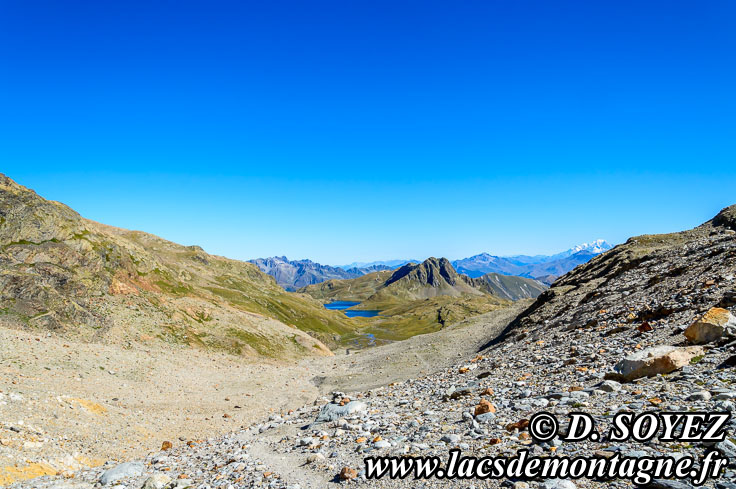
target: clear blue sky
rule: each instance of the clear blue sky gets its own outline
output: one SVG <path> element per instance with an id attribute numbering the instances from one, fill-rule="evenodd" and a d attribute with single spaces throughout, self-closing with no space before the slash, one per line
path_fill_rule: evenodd
<path id="1" fill-rule="evenodd" d="M 86 217 L 113 225 L 148 231 L 183 244 L 199 244 L 210 252 L 243 259 L 280 254 L 331 264 L 430 255 L 459 258 L 485 251 L 497 254 L 557 252 L 581 241 L 603 238 L 619 243 L 631 235 L 685 229 L 708 219 L 724 206 L 736 202 L 736 1 L 496 1 L 234 2 L 144 1 L 99 2 L 3 0 L 0 4 L 0 171 L 47 197 L 67 203 Z"/>

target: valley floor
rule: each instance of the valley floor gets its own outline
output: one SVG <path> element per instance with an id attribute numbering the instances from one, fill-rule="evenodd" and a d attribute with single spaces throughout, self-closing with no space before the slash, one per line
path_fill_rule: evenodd
<path id="1" fill-rule="evenodd" d="M 70 474 L 88 466 L 140 458 L 161 448 L 163 442 L 168 441 L 175 446 L 246 428 L 256 421 L 314 402 L 319 396 L 335 390 L 348 391 L 365 390 L 428 374 L 477 351 L 479 347 L 496 334 L 530 302 L 521 301 L 514 306 L 462 322 L 439 333 L 418 336 L 405 341 L 349 354 L 309 359 L 297 364 L 244 360 L 233 356 L 159 345 L 132 345 L 127 349 L 111 345 L 72 342 L 58 337 L 0 328 L 0 485 L 57 472 Z"/>

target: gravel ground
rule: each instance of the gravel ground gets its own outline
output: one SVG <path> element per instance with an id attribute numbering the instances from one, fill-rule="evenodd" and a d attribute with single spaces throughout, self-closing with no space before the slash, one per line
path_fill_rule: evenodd
<path id="1" fill-rule="evenodd" d="M 499 331 L 527 305 L 528 301 L 454 326 L 441 332 L 347 355 L 310 359 L 298 364 L 268 362 L 252 363 L 227 355 L 216 355 L 195 350 L 135 345 L 128 349 L 0 328 L 0 480 L 0 485 L 47 474 L 69 475 L 89 466 L 112 464 L 143 457 L 170 441 L 176 446 L 240 430 L 273 413 L 285 413 L 336 389 L 353 390 L 384 385 L 414 376 L 425 375 L 442 365 L 448 365 L 457 360 L 458 354 L 476 351 L 493 331 Z M 41 482 L 27 482 L 29 488 Z"/>
<path id="2" fill-rule="evenodd" d="M 219 437 L 176 444 L 171 450 L 153 452 L 140 459 L 139 471 L 117 481 L 117 488 L 155 487 L 156 476 L 164 487 L 225 487 L 321 488 L 349 484 L 367 485 L 373 487 L 495 487 L 513 484 L 508 481 L 395 481 L 388 479 L 375 481 L 363 480 L 363 458 L 370 455 L 435 455 L 445 458 L 449 449 L 457 447 L 465 454 L 479 456 L 514 455 L 518 449 L 529 448 L 533 454 L 553 456 L 597 454 L 699 456 L 706 447 L 700 444 L 653 442 L 643 444 L 632 442 L 561 442 L 538 443 L 531 440 L 526 430 L 508 427 L 543 409 L 563 419 L 569 412 L 582 410 L 593 415 L 604 433 L 617 411 L 670 410 L 674 411 L 705 410 L 733 411 L 736 392 L 732 386 L 736 378 L 733 368 L 716 368 L 734 354 L 734 344 L 709 345 L 705 354 L 674 372 L 620 384 L 603 378 L 615 364 L 629 353 L 682 339 L 682 329 L 674 325 L 643 333 L 634 327 L 614 332 L 604 327 L 549 331 L 549 336 L 537 339 L 508 340 L 477 355 L 458 358 L 454 364 L 427 375 L 361 391 L 335 393 L 293 410 L 280 411 L 247 428 Z M 79 473 L 72 479 L 42 478 L 11 487 L 89 488 L 99 486 L 103 475 L 117 464 L 111 463 Z M 337 406 L 346 399 L 357 402 L 362 409 L 334 421 L 314 424 L 324 405 Z M 573 483 L 578 487 L 631 487 L 630 481 L 621 480 L 602 482 L 579 479 Z M 516 486 L 570 487 L 571 481 L 515 482 Z M 496 413 L 476 416 L 475 411 L 482 398 L 492 403 Z M 347 483 L 337 476 L 345 466 L 357 470 L 358 476 Z M 719 482 L 736 479 L 736 474 L 729 469 Z M 736 450 L 728 440 L 722 448 Z"/>

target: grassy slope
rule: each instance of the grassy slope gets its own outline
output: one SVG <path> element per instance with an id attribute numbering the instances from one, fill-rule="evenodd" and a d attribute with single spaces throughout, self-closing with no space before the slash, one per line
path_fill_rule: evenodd
<path id="1" fill-rule="evenodd" d="M 360 332 L 374 335 L 377 339 L 394 341 L 403 340 L 416 335 L 435 332 L 465 319 L 505 307 L 510 304 L 506 301 L 490 295 L 463 295 L 461 296 L 440 296 L 412 301 L 394 306 L 381 312 L 381 316 L 373 318 L 367 318 L 367 324 Z M 346 335 L 343 341 L 349 340 L 352 335 Z"/>
<path id="2" fill-rule="evenodd" d="M 198 297 L 211 302 L 224 303 L 229 307 L 273 318 L 287 325 L 312 334 L 330 343 L 333 336 L 347 333 L 356 326 L 341 314 L 325 309 L 319 301 L 305 295 L 287 293 L 269 276 L 263 273 L 253 264 L 206 254 L 198 248 L 181 246 L 144 233 L 133 232 L 125 234 L 128 238 L 145 247 L 156 250 L 157 257 L 163 262 L 165 271 L 157 269 L 151 272 L 136 272 L 143 278 L 153 276 L 154 283 L 168 294 L 189 297 Z"/>
<path id="3" fill-rule="evenodd" d="M 331 302 L 336 300 L 362 302 L 374 295 L 383 285 L 394 272 L 389 270 L 367 274 L 354 279 L 344 280 L 329 280 L 319 284 L 309 285 L 298 290 L 298 292 L 306 294 L 325 303 Z"/>
<path id="4" fill-rule="evenodd" d="M 279 357 L 324 352 L 324 347 L 304 332 L 334 346 L 337 336 L 353 331 L 357 324 L 340 313 L 326 310 L 319 301 L 307 296 L 287 293 L 253 264 L 207 254 L 200 247 L 179 245 L 146 233 L 115 228 L 84 219 L 65 205 L 46 200 L 9 179 L 0 175 L 0 298 L 0 324 L 31 330 L 50 330 L 83 340 L 121 343 L 159 339 L 166 342 L 243 354 L 258 354 Z"/>

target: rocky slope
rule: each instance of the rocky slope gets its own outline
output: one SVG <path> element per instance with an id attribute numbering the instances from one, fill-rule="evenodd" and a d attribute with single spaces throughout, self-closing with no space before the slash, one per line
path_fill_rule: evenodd
<path id="1" fill-rule="evenodd" d="M 355 325 L 341 314 L 325 310 L 321 303 L 307 296 L 287 293 L 254 265 L 207 254 L 198 246 L 181 246 L 146 233 L 115 228 L 85 219 L 63 204 L 48 201 L 4 176 L 0 176 L 0 321 L 1 325 L 37 331 L 51 331 L 78 339 L 123 344 L 153 340 L 246 355 L 264 355 L 285 358 L 295 356 L 330 353 L 318 338 L 332 344 L 339 335 L 352 331 Z"/>
<path id="2" fill-rule="evenodd" d="M 521 277 L 505 275 L 494 273 L 489 273 L 473 280 L 473 283 L 479 288 L 499 297 L 513 301 L 530 298 L 536 298 L 548 288 L 544 283 L 533 279 Z"/>
<path id="3" fill-rule="evenodd" d="M 500 487 L 556 489 L 642 487 L 692 489 L 693 480 L 658 480 L 650 484 L 635 484 L 627 479 L 601 480 L 481 480 L 365 481 L 362 458 L 373 455 L 435 455 L 445 460 L 450 448 L 459 448 L 465 456 L 514 456 L 521 448 L 539 456 L 646 457 L 650 456 L 699 457 L 714 446 L 710 444 L 660 441 L 657 437 L 646 443 L 610 440 L 606 437 L 615 413 L 653 411 L 736 411 L 736 243 L 736 207 L 731 207 L 695 230 L 665 235 L 636 237 L 558 280 L 506 326 L 487 327 L 488 340 L 477 354 L 461 353 L 454 365 L 441 364 L 435 371 L 389 385 L 360 389 L 356 384 L 346 384 L 345 392 L 334 392 L 315 403 L 277 413 L 245 430 L 193 444 L 176 444 L 171 451 L 153 452 L 134 467 L 116 467 L 115 462 L 99 469 L 78 473 L 71 482 L 84 489 L 117 473 L 128 486 L 137 488 L 154 477 L 171 481 L 171 486 L 310 488 L 337 487 L 347 483 L 379 488 Z M 568 413 L 583 411 L 592 415 L 602 436 L 596 441 L 568 442 L 555 438 L 547 442 L 533 441 L 528 432 L 528 419 L 539 410 L 555 414 L 563 423 Z M 704 486 L 729 489 L 736 485 L 736 446 L 731 439 L 736 423 L 732 418 L 727 425 L 729 436 L 714 447 L 730 458 L 728 468 Z M 360 365 L 362 355 L 384 356 L 391 369 L 391 345 L 344 358 Z M 53 481 L 36 480 L 32 487 L 48 488 Z M 333 421 L 323 421 L 326 413 L 335 413 Z M 350 413 L 340 407 L 351 401 Z"/>
<path id="4" fill-rule="evenodd" d="M 579 267 L 555 281 L 515 323 L 507 333 L 512 334 L 522 330 L 599 327 L 624 328 L 645 322 L 655 329 L 660 324 L 675 325 L 687 323 L 696 314 L 702 313 L 715 305 L 730 306 L 734 292 L 733 280 L 736 275 L 736 249 L 734 237 L 736 233 L 736 205 L 721 211 L 715 218 L 692 230 L 664 235 L 646 235 L 635 237 Z"/>
<path id="5" fill-rule="evenodd" d="M 316 284 L 333 279 L 350 279 L 360 277 L 368 273 L 391 269 L 382 265 L 373 265 L 365 268 L 355 267 L 344 269 L 340 267 L 334 267 L 317 263 L 310 260 L 288 260 L 285 256 L 280 257 L 260 258 L 249 261 L 258 266 L 260 270 L 274 277 L 277 283 L 286 289 L 292 291 L 311 284 Z"/>

